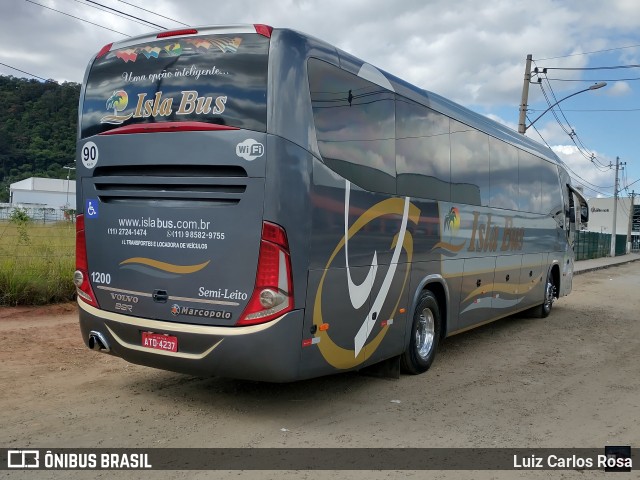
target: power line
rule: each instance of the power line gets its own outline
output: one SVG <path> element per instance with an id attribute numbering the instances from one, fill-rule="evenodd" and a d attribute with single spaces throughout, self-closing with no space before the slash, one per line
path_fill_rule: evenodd
<path id="1" fill-rule="evenodd" d="M 572 79 L 552 78 L 546 77 L 550 80 L 564 82 L 581 82 L 585 83 L 604 82 L 630 81 L 636 81 L 640 80 L 640 77 L 627 78 L 605 79 Z"/>
<path id="2" fill-rule="evenodd" d="M 27 2 L 56 12 L 70 17 L 86 23 L 88 23 L 101 28 L 120 34 L 127 37 L 131 37 L 128 34 L 121 32 L 115 30 L 104 26 L 81 18 L 61 11 L 41 4 L 36 2 L 32 0 L 24 0 Z"/>
<path id="3" fill-rule="evenodd" d="M 610 194 L 597 190 L 600 188 L 610 188 L 608 187 L 602 187 L 596 186 L 578 175 L 575 171 L 572 170 L 566 162 L 563 162 L 565 167 L 569 170 L 576 183 L 587 189 L 603 196 L 610 196 Z M 551 147 L 538 130 L 535 125 L 531 125 L 530 128 L 533 128 L 546 146 L 551 149 Z M 530 120 L 527 115 L 527 119 Z M 582 182 L 578 181 L 582 179 Z"/>
<path id="4" fill-rule="evenodd" d="M 589 150 L 585 145 L 572 127 L 559 103 L 552 86 L 544 69 L 542 73 L 550 91 L 553 97 L 554 103 L 552 104 L 541 82 L 539 84 L 549 107 L 556 105 L 562 116 L 571 130 L 570 132 L 566 129 L 558 117 L 553 108 L 551 110 L 558 123 L 563 130 L 569 136 L 581 155 L 591 162 L 598 170 L 602 172 L 606 171 L 609 167 L 598 161 L 594 153 L 589 154 L 582 150 Z M 538 69 L 536 64 L 536 71 Z"/>
<path id="5" fill-rule="evenodd" d="M 604 53 L 618 50 L 634 48 L 640 47 L 640 44 L 636 44 L 634 45 L 624 46 L 620 47 L 616 47 L 594 51 L 579 53 L 572 54 L 561 56 L 552 57 L 536 59 L 537 61 L 541 61 L 566 58 L 577 56 L 581 56 L 599 53 Z"/>
<path id="6" fill-rule="evenodd" d="M 551 110 L 558 124 L 569 137 L 578 150 L 579 153 L 586 159 L 592 162 L 598 169 L 602 171 L 596 164 L 595 156 L 593 153 L 589 155 L 581 149 L 589 150 L 588 149 L 577 136 L 576 132 L 575 132 L 560 106 L 556 106 L 562 115 L 570 130 L 565 127 L 555 111 L 556 110 Z M 557 98 L 549 82 L 547 82 L 555 104 L 558 104 Z M 542 84 L 540 84 L 543 93 L 548 104 L 551 106 L 552 104 Z M 576 141 L 576 137 L 580 144 L 579 146 Z"/>
<path id="7" fill-rule="evenodd" d="M 162 29 L 166 29 L 166 27 L 162 26 L 146 20 L 110 7 L 104 5 L 99 3 L 92 0 L 85 0 L 86 2 L 97 5 L 106 9 L 110 11 L 116 12 L 124 15 L 133 19 L 138 20 L 155 27 Z"/>
<path id="8" fill-rule="evenodd" d="M 544 67 L 544 70 L 552 70 L 575 71 L 585 71 L 608 70 L 623 69 L 640 68 L 640 64 L 633 64 L 629 65 L 606 66 L 602 67 Z"/>
<path id="9" fill-rule="evenodd" d="M 633 108 L 629 109 L 564 109 L 565 112 L 633 112 L 640 111 L 640 108 Z M 534 112 L 541 112 L 546 109 L 534 109 L 532 108 L 527 111 Z"/>
<path id="10" fill-rule="evenodd" d="M 190 26 L 190 25 L 167 16 L 165 16 L 156 12 L 151 11 L 144 8 L 131 3 L 127 2 L 123 0 L 117 0 L 120 1 L 120 2 L 133 7 L 160 17 L 174 22 L 180 24 L 184 26 Z"/>
<path id="11" fill-rule="evenodd" d="M 627 184 L 627 188 L 639 182 L 640 182 L 640 178 L 636 180 L 631 183 Z"/>
<path id="12" fill-rule="evenodd" d="M 93 8 L 125 19 L 139 24 L 145 26 L 149 26 L 146 22 L 134 20 L 134 19 L 129 18 L 125 15 L 123 15 L 111 12 L 106 8 L 102 8 L 99 6 L 94 5 L 86 3 L 81 0 L 72 0 L 79 4 L 84 6 Z"/>
<path id="13" fill-rule="evenodd" d="M 48 79 L 46 79 L 37 75 L 35 75 L 31 73 L 25 71 L 12 66 L 4 63 L 0 63 L 0 65 L 7 67 L 20 72 L 28 75 L 42 80 L 46 82 L 51 81 Z"/>

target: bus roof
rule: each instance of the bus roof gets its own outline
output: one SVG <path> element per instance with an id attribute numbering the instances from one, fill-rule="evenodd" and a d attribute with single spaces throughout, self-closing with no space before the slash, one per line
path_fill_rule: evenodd
<path id="1" fill-rule="evenodd" d="M 418 87 L 370 64 L 318 38 L 293 29 L 283 28 L 273 28 L 269 26 L 260 24 L 233 24 L 231 25 L 205 26 L 198 26 L 175 30 L 157 31 L 124 40 L 105 46 L 100 53 L 105 54 L 112 50 L 119 49 L 156 39 L 161 33 L 163 38 L 169 38 L 173 35 L 178 36 L 188 36 L 214 34 L 247 33 L 258 33 L 266 36 L 275 35 L 282 32 L 290 32 L 309 42 L 320 44 L 328 51 L 335 52 L 335 63 L 356 75 L 364 65 L 384 76 L 383 88 L 388 85 L 397 93 L 492 136 L 519 147 L 554 163 L 565 165 L 551 149 L 529 138 L 502 124 L 433 92 Z"/>

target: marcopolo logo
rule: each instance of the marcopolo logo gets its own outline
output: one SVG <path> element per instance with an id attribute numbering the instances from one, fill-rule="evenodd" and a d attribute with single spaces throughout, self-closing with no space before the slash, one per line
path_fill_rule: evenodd
<path id="1" fill-rule="evenodd" d="M 236 155 L 243 158 L 248 161 L 252 161 L 259 157 L 263 156 L 264 152 L 264 146 L 260 143 L 253 139 L 247 139 L 236 146 Z"/>
<path id="2" fill-rule="evenodd" d="M 170 310 L 172 315 L 175 316 L 183 315 L 190 316 L 206 318 L 230 319 L 232 315 L 229 311 L 215 310 L 208 310 L 200 308 L 195 308 L 182 306 L 177 304 L 173 304 Z"/>

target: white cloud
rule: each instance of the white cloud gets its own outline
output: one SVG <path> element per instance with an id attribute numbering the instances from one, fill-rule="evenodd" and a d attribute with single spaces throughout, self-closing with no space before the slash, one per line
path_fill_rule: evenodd
<path id="1" fill-rule="evenodd" d="M 606 91 L 607 95 L 612 96 L 620 96 L 627 95 L 631 94 L 632 90 L 631 86 L 625 81 L 617 81 L 610 87 Z"/>
<path id="2" fill-rule="evenodd" d="M 603 194 L 612 195 L 615 174 L 613 169 L 602 166 L 609 165 L 611 160 L 605 157 L 601 157 L 597 152 L 594 152 L 595 158 L 594 163 L 585 157 L 575 145 L 557 145 L 552 147 L 553 150 L 570 169 L 570 174 L 575 184 L 584 187 L 585 194 L 589 197 L 595 197 Z"/>

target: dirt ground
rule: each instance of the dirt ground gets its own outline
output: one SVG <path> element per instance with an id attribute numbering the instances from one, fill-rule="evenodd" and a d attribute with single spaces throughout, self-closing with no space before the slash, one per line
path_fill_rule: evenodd
<path id="1" fill-rule="evenodd" d="M 0 446 L 5 448 L 122 447 L 582 447 L 602 448 L 606 445 L 640 445 L 640 261 L 575 277 L 573 294 L 556 302 L 549 319 L 509 318 L 445 340 L 433 368 L 422 376 L 403 376 L 398 380 L 380 379 L 352 373 L 283 385 L 187 376 L 129 364 L 120 359 L 87 350 L 80 337 L 75 304 L 41 308 L 0 308 Z M 581 478 L 601 478 L 606 473 L 594 471 L 537 472 L 477 471 L 445 472 L 375 471 L 341 473 L 343 478 Z M 326 471 L 306 472 L 281 471 L 265 472 L 155 472 L 145 472 L 143 478 L 335 478 L 335 473 Z M 142 478 L 139 472 L 4 472 L 0 478 Z M 618 478 L 636 478 L 636 472 Z"/>

